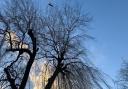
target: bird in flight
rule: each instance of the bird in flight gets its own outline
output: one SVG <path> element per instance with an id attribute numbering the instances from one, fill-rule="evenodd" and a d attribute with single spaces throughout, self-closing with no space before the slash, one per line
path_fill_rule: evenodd
<path id="1" fill-rule="evenodd" d="M 53 3 L 52 5 L 51 0 L 48 0 L 48 5 L 52 7 L 53 7 Z"/>
<path id="2" fill-rule="evenodd" d="M 50 2 L 48 5 L 52 7 L 53 7 L 53 6 Z"/>

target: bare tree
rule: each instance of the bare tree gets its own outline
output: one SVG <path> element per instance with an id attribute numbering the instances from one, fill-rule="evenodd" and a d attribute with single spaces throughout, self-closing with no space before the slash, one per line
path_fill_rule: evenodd
<path id="1" fill-rule="evenodd" d="M 6 2 L 6 9 L 2 12 L 1 12 L 0 16 L 1 32 L 1 45 L 0 47 L 1 51 L 4 51 L 4 53 L 1 52 L 1 65 L 2 65 L 0 70 L 2 71 L 3 70 L 5 72 L 1 72 L 0 81 L 1 84 L 3 89 L 8 87 L 14 89 L 24 89 L 26 85 L 31 67 L 36 57 L 37 51 L 38 51 L 37 46 L 36 32 L 35 32 L 37 29 L 40 30 L 41 24 L 40 18 L 39 20 L 39 15 L 37 15 L 37 11 L 35 7 L 34 9 L 34 3 L 33 5 L 32 0 L 10 0 Z"/>
<path id="2" fill-rule="evenodd" d="M 121 69 L 120 67 L 119 78 L 117 82 L 118 86 L 119 89 L 127 89 L 128 87 L 128 61 L 125 60 L 123 63 Z"/>
<path id="3" fill-rule="evenodd" d="M 82 41 L 85 41 L 87 37 L 89 37 L 86 33 L 87 29 L 86 28 L 90 20 L 89 16 L 82 14 L 78 8 L 73 8 L 68 5 L 66 5 L 60 9 L 55 6 L 50 8 L 48 12 L 42 16 L 40 14 L 33 3 L 33 0 L 10 0 L 7 2 L 6 8 L 0 15 L 0 24 L 1 28 L 0 33 L 1 38 L 0 41 L 0 48 L 1 52 L 0 54 L 1 58 L 0 61 L 1 65 L 0 72 L 1 70 L 0 79 L 0 84 L 2 88 L 21 89 L 25 89 L 27 82 L 29 77 L 30 71 L 35 60 L 40 59 L 42 64 L 44 59 L 46 59 L 46 65 L 45 71 L 50 70 L 50 75 L 44 85 L 44 89 L 49 89 L 53 88 L 60 89 L 94 89 L 92 88 L 103 89 L 101 83 L 105 84 L 109 88 L 107 84 L 99 70 L 89 63 L 89 61 L 87 57 L 86 50 L 82 45 Z M 54 84 L 57 87 L 53 87 Z"/>
<path id="4" fill-rule="evenodd" d="M 86 15 L 82 14 L 79 8 L 74 8 L 68 5 L 66 5 L 60 9 L 56 7 L 49 9 L 49 11 L 44 18 L 45 20 L 45 30 L 44 28 L 45 33 L 39 35 L 44 36 L 44 43 L 43 43 L 45 58 L 47 58 L 48 68 L 52 68 L 50 69 L 52 70 L 50 74 L 51 76 L 49 77 L 45 87 L 45 89 L 54 89 L 55 87 L 52 88 L 52 84 L 56 86 L 56 89 L 89 89 L 96 88 L 103 89 L 100 83 L 100 82 L 104 83 L 109 89 L 109 87 L 106 82 L 102 77 L 101 73 L 99 72 L 97 68 L 90 64 L 88 58 L 87 59 L 86 49 L 81 45 L 84 43 L 81 43 L 91 36 L 88 36 L 86 32 L 87 30 L 87 26 L 89 23 L 91 19 L 86 13 Z M 56 84 L 53 83 L 56 82 Z M 53 67 L 48 67 L 51 66 Z"/>

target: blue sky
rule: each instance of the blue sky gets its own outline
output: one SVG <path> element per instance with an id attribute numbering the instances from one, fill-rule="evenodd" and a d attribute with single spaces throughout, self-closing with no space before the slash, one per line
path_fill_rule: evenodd
<path id="1" fill-rule="evenodd" d="M 84 8 L 88 11 L 89 11 L 90 15 L 93 16 L 93 20 L 91 23 L 89 34 L 90 34 L 95 37 L 96 40 L 89 43 L 89 48 L 91 56 L 91 60 L 102 70 L 113 78 L 116 78 L 119 71 L 120 66 L 121 68 L 122 59 L 124 59 L 128 60 L 128 46 L 127 48 L 128 42 L 128 9 L 127 11 L 128 5 L 128 0 L 82 0 L 84 4 Z"/>

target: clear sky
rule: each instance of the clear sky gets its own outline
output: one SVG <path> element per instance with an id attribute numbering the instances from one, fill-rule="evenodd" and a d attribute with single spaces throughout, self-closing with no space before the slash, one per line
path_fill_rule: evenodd
<path id="1" fill-rule="evenodd" d="M 84 8 L 85 8 L 91 13 L 89 14 L 93 16 L 93 20 L 91 23 L 91 29 L 90 34 L 95 37 L 96 40 L 92 42 L 90 42 L 89 48 L 91 52 L 91 60 L 102 70 L 113 78 L 117 77 L 117 73 L 118 73 L 121 66 L 122 60 L 123 59 L 127 59 L 128 61 L 128 0 L 82 0 L 84 4 Z"/>

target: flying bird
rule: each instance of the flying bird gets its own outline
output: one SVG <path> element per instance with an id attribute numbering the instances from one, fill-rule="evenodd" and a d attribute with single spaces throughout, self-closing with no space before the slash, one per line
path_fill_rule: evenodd
<path id="1" fill-rule="evenodd" d="M 52 7 L 53 7 L 53 6 L 50 2 L 48 5 Z"/>
<path id="2" fill-rule="evenodd" d="M 52 5 L 51 0 L 49 0 L 48 3 L 49 6 L 53 7 L 53 3 Z"/>

